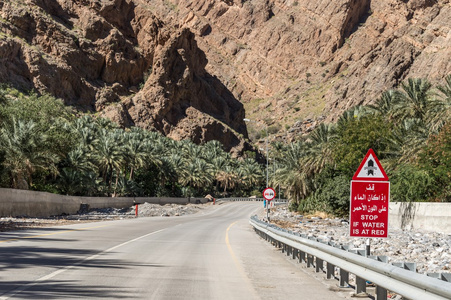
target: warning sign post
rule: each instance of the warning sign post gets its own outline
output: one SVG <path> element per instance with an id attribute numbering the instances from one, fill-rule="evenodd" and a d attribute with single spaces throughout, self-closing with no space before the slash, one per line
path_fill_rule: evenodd
<path id="1" fill-rule="evenodd" d="M 388 213 L 390 194 L 390 184 L 386 174 L 372 149 L 370 149 L 355 174 L 351 183 L 350 208 L 350 236 L 354 237 L 381 238 L 388 238 Z"/>

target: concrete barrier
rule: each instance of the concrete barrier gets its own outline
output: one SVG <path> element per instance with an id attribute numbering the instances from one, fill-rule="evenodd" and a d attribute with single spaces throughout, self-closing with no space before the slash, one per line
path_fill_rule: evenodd
<path id="1" fill-rule="evenodd" d="M 39 192 L 26 190 L 10 189 L 0 189 L 0 217 L 15 217 L 19 216 L 38 217 L 46 217 L 67 214 L 76 214 L 80 209 L 82 205 L 91 208 L 106 208 L 110 207 L 117 208 L 126 208 L 138 203 L 149 203 L 162 205 L 167 204 L 207 203 L 208 199 L 204 198 L 186 198 L 152 197 L 92 197 L 70 196 L 60 195 L 44 192 Z"/>
<path id="2" fill-rule="evenodd" d="M 391 227 L 409 230 L 417 229 L 451 234 L 451 203 L 435 202 L 391 202 L 389 206 L 389 226 Z"/>
<path id="3" fill-rule="evenodd" d="M 170 204 L 205 203 L 209 200 L 205 198 L 134 197 L 91 197 L 69 196 L 25 190 L 11 189 L 0 189 L 0 217 L 15 217 L 19 216 L 38 217 L 47 217 L 56 215 L 71 214 L 76 214 L 80 209 L 82 205 L 87 205 L 91 208 L 124 208 L 132 206 L 137 203 Z M 411 203 L 405 202 L 391 202 L 389 208 L 389 226 L 394 228 L 407 229 L 405 230 L 418 229 L 429 231 L 441 232 L 451 234 L 451 203 L 440 203 L 418 202 Z"/>

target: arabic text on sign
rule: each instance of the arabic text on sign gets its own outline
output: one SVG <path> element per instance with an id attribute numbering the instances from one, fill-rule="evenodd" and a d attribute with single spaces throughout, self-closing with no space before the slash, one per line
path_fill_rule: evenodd
<path id="1" fill-rule="evenodd" d="M 352 213 L 353 212 L 360 211 L 365 212 L 365 211 L 370 213 L 375 212 L 381 213 L 387 211 L 387 207 L 382 205 L 380 208 L 376 205 L 369 205 L 361 204 L 361 206 L 359 206 L 353 207 Z"/>
<path id="2" fill-rule="evenodd" d="M 354 198 L 353 200 L 358 201 L 366 201 L 364 200 L 371 201 L 385 201 L 387 200 L 387 196 L 383 194 L 373 194 L 369 195 L 365 194 L 357 194 Z"/>

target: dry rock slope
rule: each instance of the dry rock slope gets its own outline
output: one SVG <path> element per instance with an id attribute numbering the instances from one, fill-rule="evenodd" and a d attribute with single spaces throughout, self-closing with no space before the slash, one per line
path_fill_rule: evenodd
<path id="1" fill-rule="evenodd" d="M 124 126 L 134 125 L 158 131 L 176 139 L 190 138 L 197 142 L 218 139 L 230 150 L 241 152 L 249 146 L 244 141 L 248 134 L 243 118 L 263 120 L 281 131 L 291 127 L 296 131 L 306 130 L 299 122 L 333 121 L 345 110 L 355 105 L 372 103 L 384 91 L 394 87 L 408 78 L 427 78 L 433 83 L 441 82 L 451 71 L 451 6 L 449 0 L 342 0 L 332 1 L 284 0 L 78 0 L 13 0 L 0 2 L 0 80 L 21 88 L 50 93 L 81 109 L 96 111 Z"/>
<path id="2" fill-rule="evenodd" d="M 209 63 L 207 70 L 216 75 L 245 105 L 247 115 L 267 121 L 270 125 L 284 123 L 291 126 L 297 121 L 324 116 L 330 121 L 335 119 L 345 110 L 355 105 L 372 103 L 383 91 L 394 87 L 407 78 L 414 77 L 427 78 L 433 82 L 441 81 L 446 75 L 451 73 L 451 6 L 448 0 L 439 1 L 421 0 L 412 1 L 390 0 L 361 1 L 349 0 L 330 1 L 260 0 L 251 1 L 235 0 L 224 1 L 204 0 L 196 1 L 156 0 L 154 5 L 156 13 L 168 22 L 176 23 L 189 28 L 196 33 L 200 48 L 206 52 Z"/>

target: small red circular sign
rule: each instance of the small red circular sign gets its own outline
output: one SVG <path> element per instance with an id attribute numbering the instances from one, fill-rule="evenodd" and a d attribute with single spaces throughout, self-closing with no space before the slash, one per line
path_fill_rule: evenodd
<path id="1" fill-rule="evenodd" d="M 274 189 L 269 187 L 267 188 L 263 191 L 263 198 L 269 201 L 273 200 L 276 196 L 276 193 Z"/>

